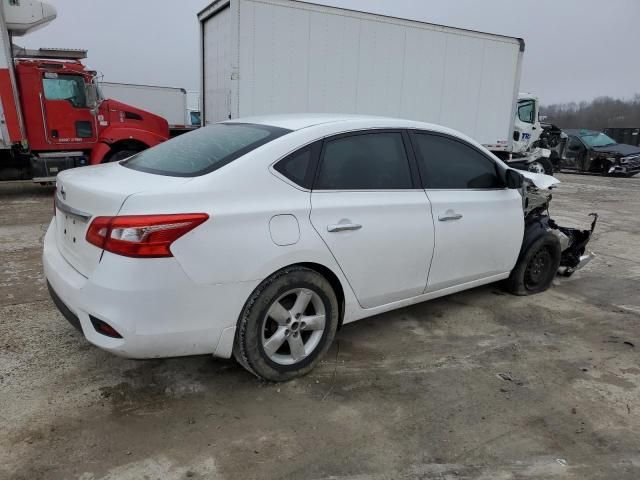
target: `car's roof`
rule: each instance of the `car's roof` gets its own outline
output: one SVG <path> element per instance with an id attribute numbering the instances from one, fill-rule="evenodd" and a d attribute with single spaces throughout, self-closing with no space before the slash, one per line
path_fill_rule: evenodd
<path id="1" fill-rule="evenodd" d="M 248 117 L 241 118 L 224 122 L 225 123 L 240 123 L 265 125 L 295 131 L 317 126 L 334 124 L 344 127 L 345 131 L 355 124 L 360 128 L 365 124 L 369 125 L 373 128 L 394 128 L 421 129 L 461 136 L 465 135 L 452 129 L 439 125 L 409 120 L 388 117 L 352 114 L 334 114 L 322 113 L 318 114 L 305 113 L 301 114 L 284 114 Z"/>
<path id="2" fill-rule="evenodd" d="M 304 113 L 302 114 L 284 114 L 248 117 L 226 121 L 222 123 L 233 123 L 256 124 L 286 129 L 292 131 L 316 128 L 322 128 L 325 134 L 329 129 L 333 135 L 354 130 L 371 129 L 408 129 L 423 130 L 450 135 L 466 141 L 481 149 L 485 148 L 469 136 L 460 132 L 444 126 L 417 121 L 387 117 L 352 114 L 330 114 L 324 113 L 318 114 Z"/>
<path id="3" fill-rule="evenodd" d="M 300 114 L 285 114 L 245 117 L 240 119 L 228 121 L 224 123 L 233 123 L 237 122 L 244 123 L 248 123 L 272 126 L 294 131 L 322 124 L 342 122 L 352 120 L 380 119 L 380 117 L 376 117 L 360 115 L 319 113 L 320 114 L 306 113 Z"/>

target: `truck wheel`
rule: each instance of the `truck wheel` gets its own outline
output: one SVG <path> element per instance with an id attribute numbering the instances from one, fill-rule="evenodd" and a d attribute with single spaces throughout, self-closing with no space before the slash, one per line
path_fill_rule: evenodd
<path id="1" fill-rule="evenodd" d="M 552 232 L 545 232 L 524 252 L 522 252 L 506 284 L 507 289 L 513 294 L 521 296 L 532 295 L 546 291 L 550 286 L 558 271 L 561 258 L 561 246 L 557 237 Z"/>
<path id="2" fill-rule="evenodd" d="M 139 150 L 131 148 L 126 148 L 124 149 L 116 150 L 112 152 L 104 159 L 103 163 L 117 162 L 123 160 L 132 156 L 138 153 L 143 150 Z"/>
<path id="3" fill-rule="evenodd" d="M 303 267 L 291 267 L 276 273 L 267 279 L 256 289 L 247 302 L 240 316 L 233 351 L 235 358 L 247 370 L 262 379 L 275 382 L 281 382 L 305 375 L 312 370 L 329 348 L 336 334 L 339 317 L 338 301 L 330 283 L 319 273 Z"/>
<path id="4" fill-rule="evenodd" d="M 549 159 L 542 157 L 528 165 L 528 171 L 535 173 L 540 173 L 549 175 L 553 175 L 554 170 L 553 165 Z"/>

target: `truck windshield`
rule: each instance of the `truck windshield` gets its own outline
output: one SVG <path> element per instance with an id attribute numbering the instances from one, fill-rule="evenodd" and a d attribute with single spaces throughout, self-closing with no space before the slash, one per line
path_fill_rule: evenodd
<path id="1" fill-rule="evenodd" d="M 618 143 L 604 133 L 593 133 L 595 134 L 583 135 L 581 137 L 582 139 L 589 147 L 594 148 L 616 145 L 614 144 Z"/>
<path id="2" fill-rule="evenodd" d="M 125 167 L 144 172 L 161 175 L 183 177 L 192 177 L 199 176 L 212 172 L 258 148 L 290 132 L 289 130 L 265 125 L 232 123 L 222 123 L 208 126 L 180 136 L 136 155 L 120 163 Z"/>
<path id="3" fill-rule="evenodd" d="M 68 100 L 74 107 L 81 108 L 87 108 L 87 103 L 85 91 L 85 85 L 83 76 L 79 75 L 58 75 L 57 78 L 43 78 L 43 89 L 46 100 Z"/>

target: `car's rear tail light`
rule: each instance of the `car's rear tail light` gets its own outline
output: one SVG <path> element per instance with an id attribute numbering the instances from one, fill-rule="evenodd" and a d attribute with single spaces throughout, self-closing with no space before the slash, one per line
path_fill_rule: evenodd
<path id="1" fill-rule="evenodd" d="M 206 213 L 192 214 L 146 215 L 106 217 L 98 217 L 93 220 L 86 234 L 86 240 L 93 245 L 115 254 L 131 257 L 155 258 L 172 256 L 170 249 L 172 243 L 205 221 L 210 217 Z"/>

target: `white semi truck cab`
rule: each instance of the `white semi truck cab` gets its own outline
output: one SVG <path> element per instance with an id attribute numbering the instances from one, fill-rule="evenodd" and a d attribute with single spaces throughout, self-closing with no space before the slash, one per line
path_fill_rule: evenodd
<path id="1" fill-rule="evenodd" d="M 538 97 L 530 94 L 519 93 L 514 127 L 513 148 L 513 154 L 525 154 L 532 149 L 532 145 L 538 141 L 542 132 L 542 127 L 539 120 L 540 102 Z"/>

